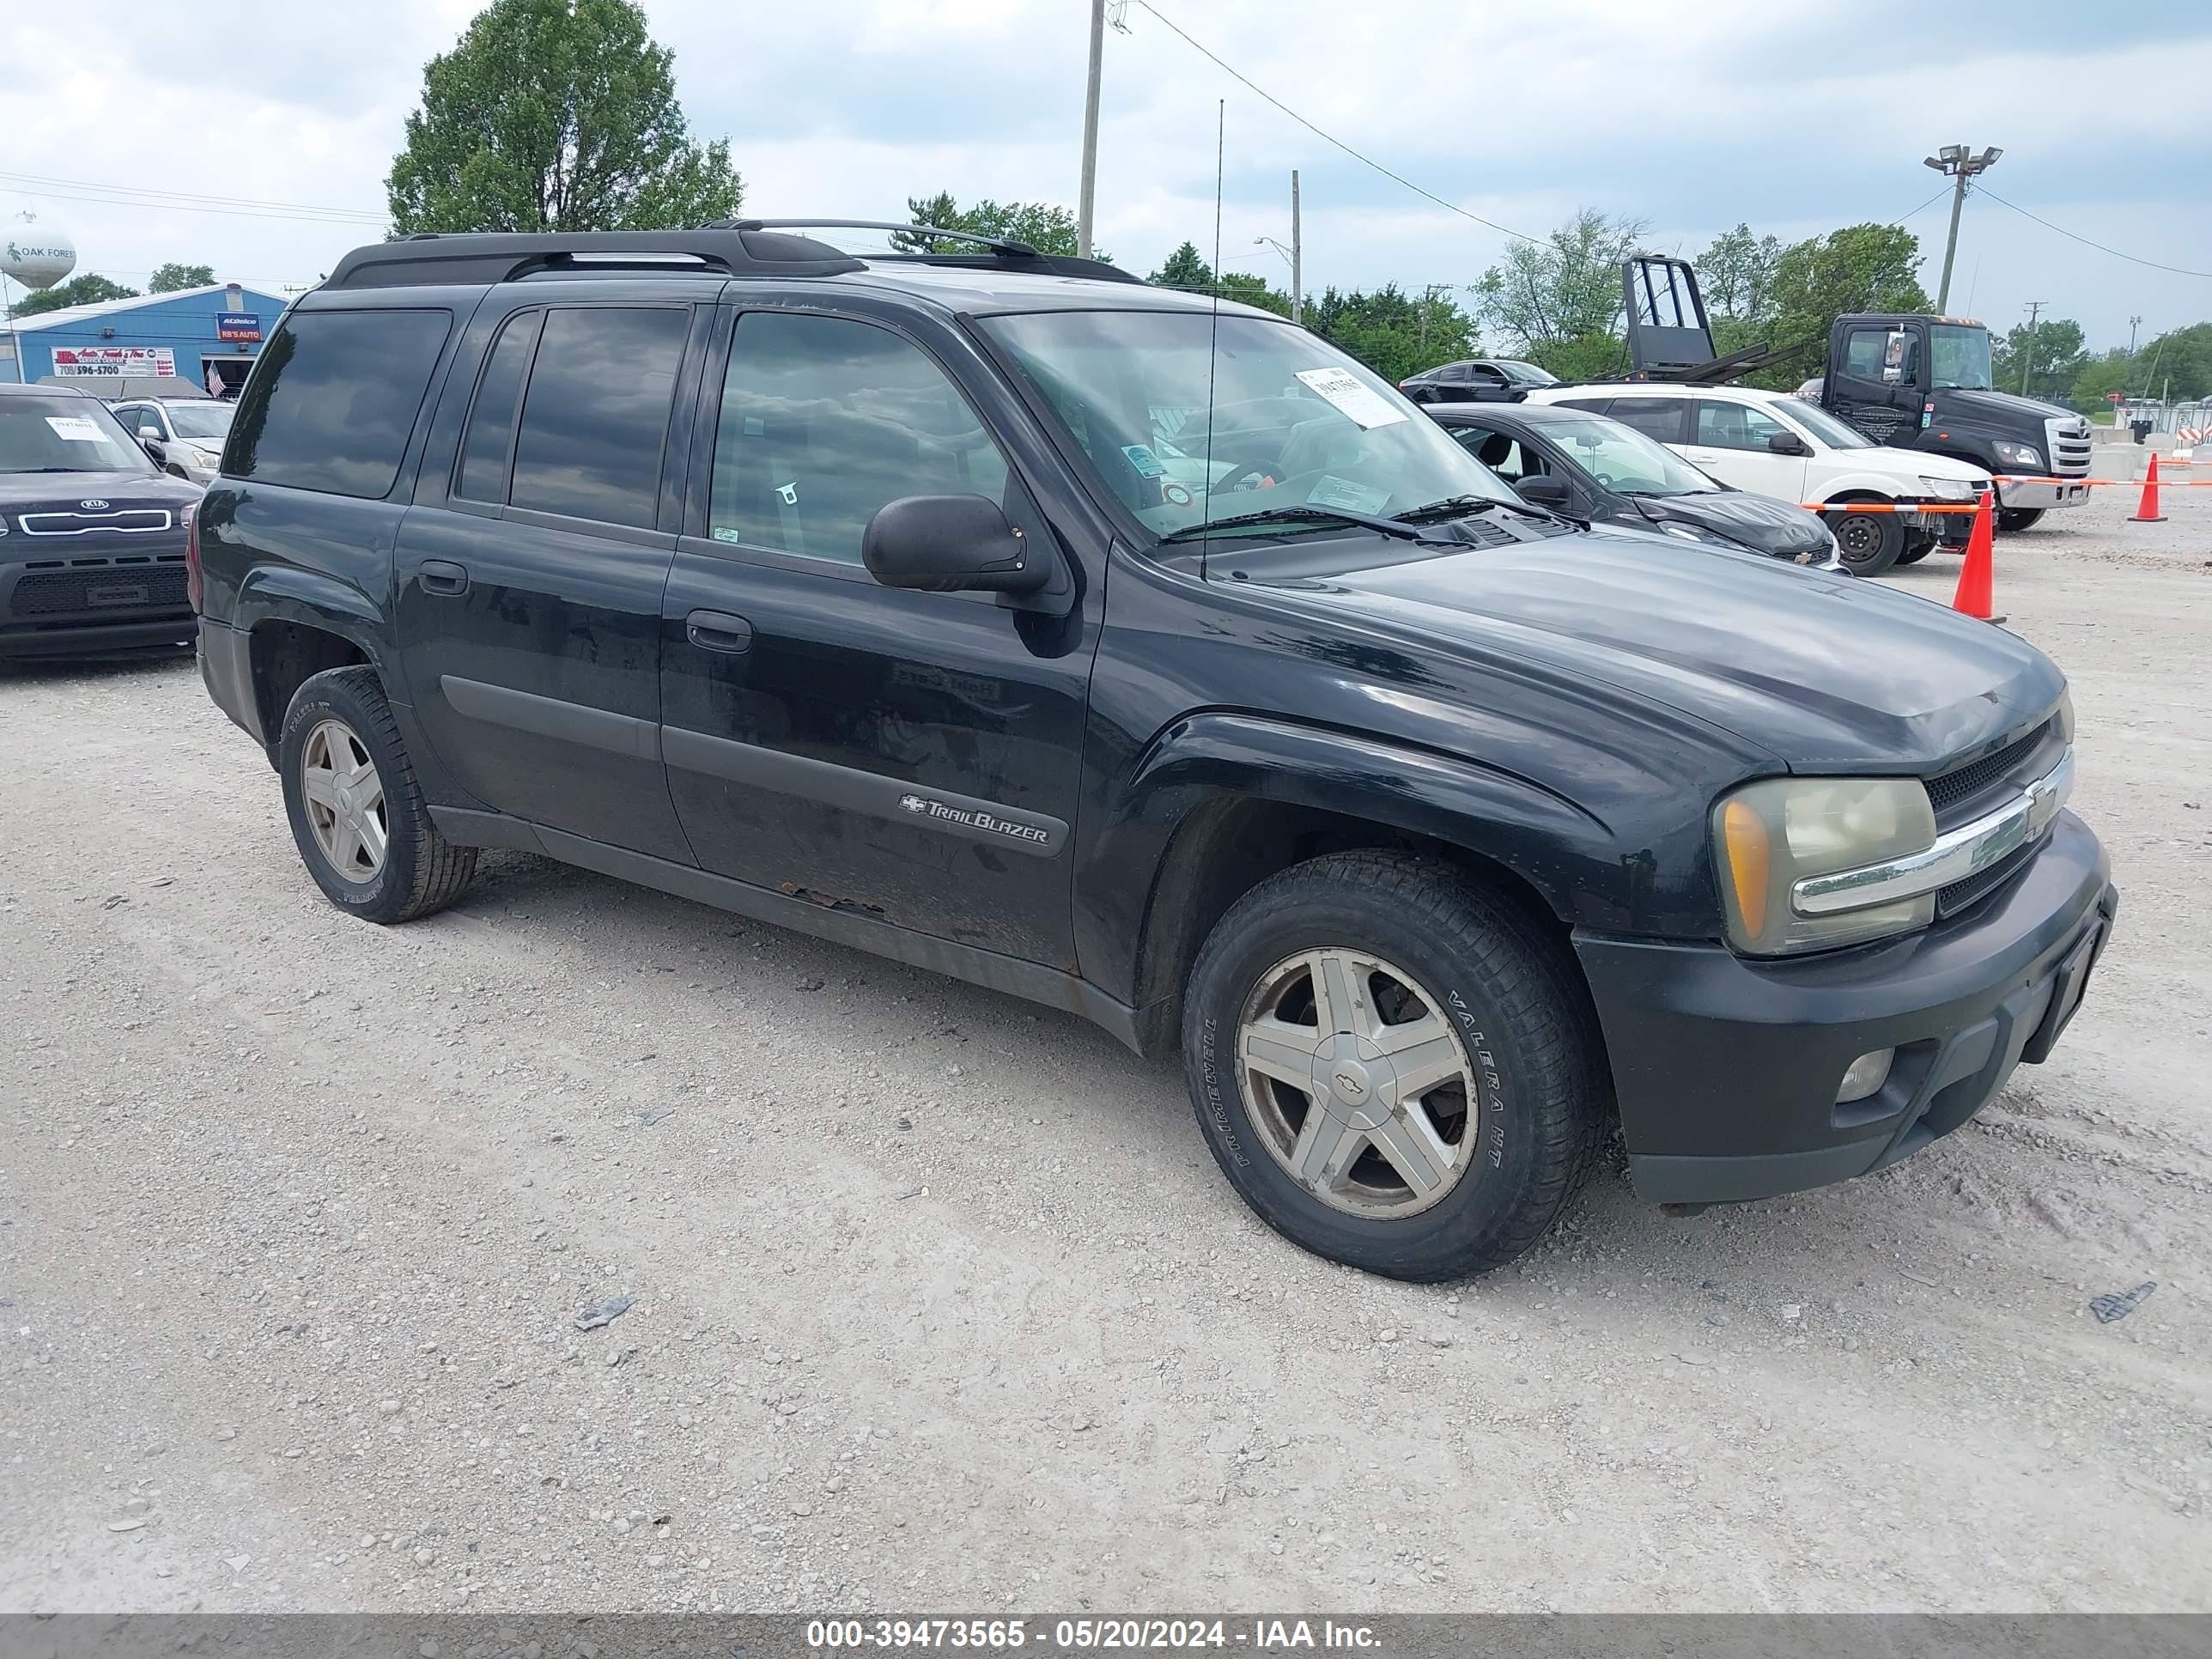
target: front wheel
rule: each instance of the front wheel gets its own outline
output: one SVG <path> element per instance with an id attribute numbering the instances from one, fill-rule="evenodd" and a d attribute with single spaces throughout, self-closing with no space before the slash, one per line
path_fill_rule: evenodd
<path id="1" fill-rule="evenodd" d="M 2045 515 L 2045 509 L 2029 509 L 2000 508 L 1997 512 L 1995 528 L 2000 532 L 2011 533 L 2025 531 L 2038 523 Z"/>
<path id="2" fill-rule="evenodd" d="M 1893 512 L 1854 511 L 1846 504 L 1832 509 L 1825 515 L 1837 540 L 1838 555 L 1846 568 L 1855 575 L 1874 576 L 1888 569 L 1899 562 L 1905 540 L 1901 516 Z"/>
<path id="3" fill-rule="evenodd" d="M 1910 539 L 1895 562 L 1900 567 L 1915 563 L 1925 558 L 1938 544 L 1936 537 L 1927 536 Z"/>
<path id="4" fill-rule="evenodd" d="M 1588 1171 L 1610 1110 L 1608 1070 L 1585 988 L 1560 943 L 1519 910 L 1438 861 L 1365 851 L 1318 859 L 1271 877 L 1233 906 L 1207 939 L 1188 983 L 1184 1012 L 1186 1073 L 1202 1133 L 1225 1176 L 1261 1218 L 1304 1249 L 1365 1271 L 1422 1282 L 1468 1276 L 1509 1263 L 1540 1239 Z"/>

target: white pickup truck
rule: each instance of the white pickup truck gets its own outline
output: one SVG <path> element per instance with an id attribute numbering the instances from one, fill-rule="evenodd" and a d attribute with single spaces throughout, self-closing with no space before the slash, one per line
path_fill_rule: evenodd
<path id="1" fill-rule="evenodd" d="M 1923 557 L 1940 544 L 1964 545 L 1971 521 L 1967 514 L 1854 510 L 1854 505 L 1914 507 L 1972 502 L 1991 483 L 1988 472 L 1947 456 L 1874 444 L 1818 407 L 1784 393 L 1731 386 L 1652 383 L 1565 386 L 1531 390 L 1525 401 L 1569 405 L 1603 413 L 1658 440 L 1708 473 L 1736 488 L 1818 508 L 1837 539 L 1838 556 L 1853 573 L 1868 576 Z"/>

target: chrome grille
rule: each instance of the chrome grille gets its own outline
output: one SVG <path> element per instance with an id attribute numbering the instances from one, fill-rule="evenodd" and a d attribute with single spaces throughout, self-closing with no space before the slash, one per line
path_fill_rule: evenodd
<path id="1" fill-rule="evenodd" d="M 2049 771 L 2063 741 L 2054 719 L 1990 755 L 1924 781 L 1939 829 L 1969 820 L 1990 804 L 1992 797 L 2014 794 L 2031 780 Z"/>
<path id="2" fill-rule="evenodd" d="M 2052 416 L 2045 420 L 2048 455 L 2052 475 L 2063 477 L 2087 476 L 2090 469 L 2093 447 L 2088 423 L 2079 416 Z"/>
<path id="3" fill-rule="evenodd" d="M 33 537 L 70 537 L 97 532 L 137 534 L 167 531 L 173 526 L 174 515 L 166 508 L 127 508 L 93 514 L 81 510 L 35 512 L 21 514 L 18 521 L 23 532 Z"/>

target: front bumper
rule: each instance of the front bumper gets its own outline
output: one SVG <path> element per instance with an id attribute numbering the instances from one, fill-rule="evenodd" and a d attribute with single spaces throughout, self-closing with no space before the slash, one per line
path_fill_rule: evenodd
<path id="1" fill-rule="evenodd" d="M 155 552 L 121 556 L 70 548 L 25 562 L 0 565 L 0 659 L 49 660 L 131 655 L 188 649 L 195 634 L 195 618 L 185 599 L 182 556 Z"/>
<path id="2" fill-rule="evenodd" d="M 1996 486 L 2000 506 L 2016 510 L 2045 510 L 2085 505 L 2091 491 L 2087 483 L 2034 482 L 2031 483 L 2003 483 Z"/>
<path id="3" fill-rule="evenodd" d="M 1750 961 L 1717 945 L 1638 940 L 1579 933 L 1575 939 L 1608 1043 L 1632 1182 L 1652 1202 L 1705 1203 L 1755 1199 L 1827 1184 L 1883 1168 L 1963 1125 L 1993 1097 L 2019 1062 L 2040 1063 L 2075 1010 L 2118 906 L 2104 849 L 2080 818 L 2062 811 L 2041 849 L 2016 880 L 1966 915 L 1908 937 L 1795 960 Z M 1840 1105 L 1834 1099 L 1844 1071 L 1857 1056 L 1887 1047 L 1898 1051 L 1888 1080 L 1871 1098 Z"/>

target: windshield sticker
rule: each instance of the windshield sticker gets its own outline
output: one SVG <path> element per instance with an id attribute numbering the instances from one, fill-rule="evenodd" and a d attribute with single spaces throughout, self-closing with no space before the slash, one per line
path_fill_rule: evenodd
<path id="1" fill-rule="evenodd" d="M 95 423 L 88 417 L 70 416 L 45 416 L 46 422 L 60 439 L 73 441 L 101 442 L 105 435 Z"/>
<path id="2" fill-rule="evenodd" d="M 1163 484 L 1162 490 L 1163 500 L 1168 504 L 1180 507 L 1190 505 L 1193 500 L 1192 493 L 1182 484 L 1172 483 Z"/>
<path id="3" fill-rule="evenodd" d="M 1363 428 L 1372 428 L 1407 420 L 1406 411 L 1393 406 L 1346 368 L 1329 368 L 1296 371 L 1296 378 Z"/>
<path id="4" fill-rule="evenodd" d="M 1306 498 L 1308 504 L 1371 514 L 1377 514 L 1389 497 L 1389 492 L 1331 475 L 1324 475 Z"/>
<path id="5" fill-rule="evenodd" d="M 1164 467 L 1151 449 L 1144 445 L 1123 446 L 1122 452 L 1136 471 L 1143 477 L 1149 479 L 1163 477 Z"/>

